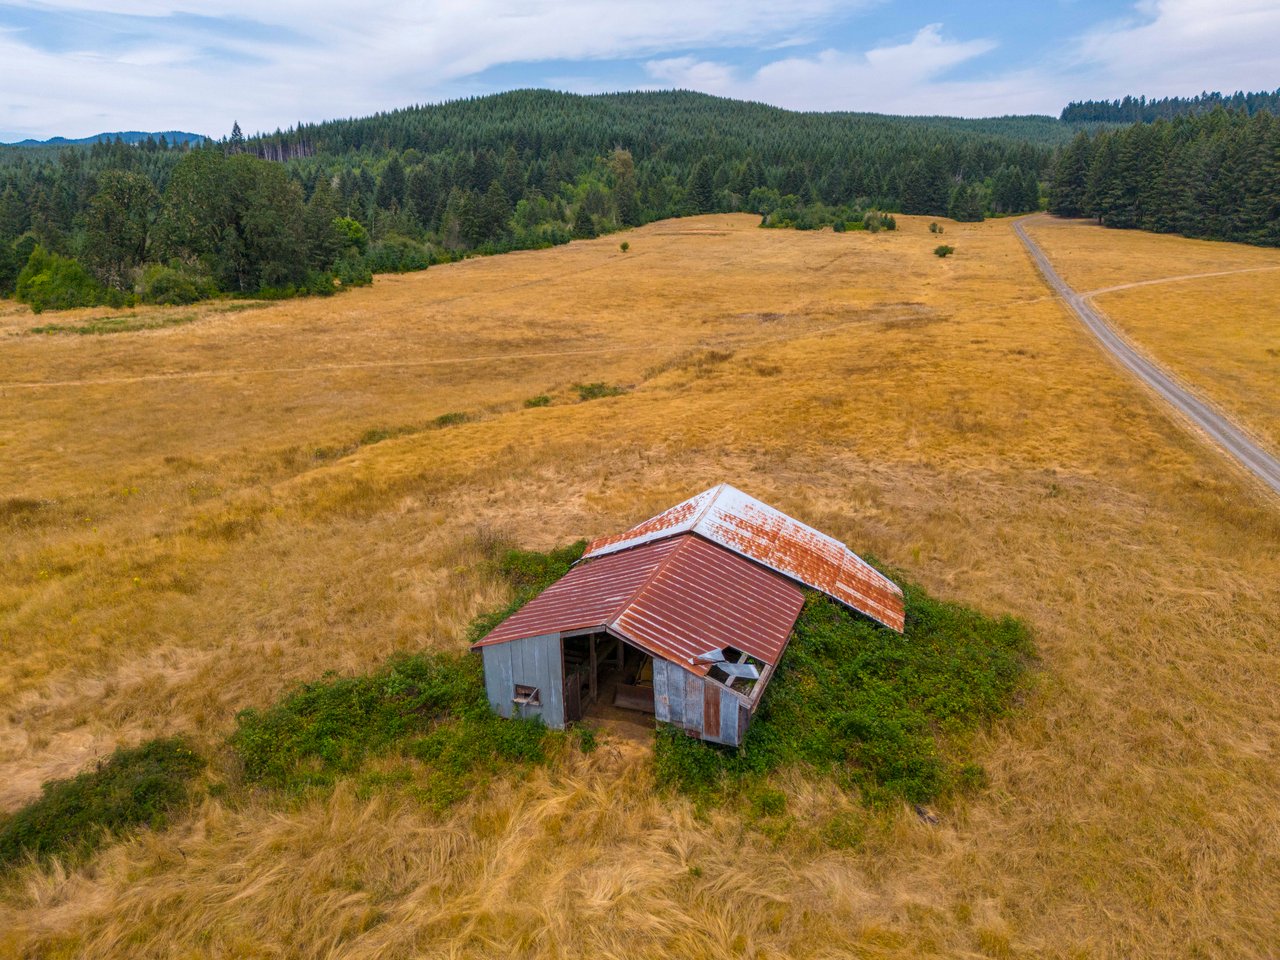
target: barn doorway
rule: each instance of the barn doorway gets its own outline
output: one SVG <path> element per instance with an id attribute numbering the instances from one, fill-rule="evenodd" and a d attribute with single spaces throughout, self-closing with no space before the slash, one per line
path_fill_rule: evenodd
<path id="1" fill-rule="evenodd" d="M 646 652 L 610 634 L 597 633 L 563 638 L 566 720 L 575 721 L 590 719 L 640 725 L 646 733 L 652 731 L 654 708 L 652 657 Z"/>

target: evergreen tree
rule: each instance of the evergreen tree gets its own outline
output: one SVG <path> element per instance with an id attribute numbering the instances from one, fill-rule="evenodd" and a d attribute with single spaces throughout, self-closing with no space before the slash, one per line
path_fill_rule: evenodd
<path id="1" fill-rule="evenodd" d="M 1115 175 L 1116 169 L 1116 142 L 1114 137 L 1105 132 L 1099 135 L 1092 152 L 1086 186 L 1084 203 L 1086 213 L 1104 223 L 1117 203 Z"/>
<path id="2" fill-rule="evenodd" d="M 714 173 L 710 159 L 704 155 L 698 159 L 693 168 L 689 178 L 687 195 L 689 207 L 693 213 L 708 213 L 713 211 L 715 206 L 714 193 Z"/>
<path id="3" fill-rule="evenodd" d="M 472 189 L 477 192 L 487 190 L 489 184 L 500 177 L 500 171 L 496 157 L 493 150 L 488 147 L 477 152 L 474 156 L 470 173 L 469 182 Z"/>
<path id="4" fill-rule="evenodd" d="M 956 186 L 950 198 L 947 216 L 958 222 L 979 222 L 983 220 L 982 204 L 980 195 L 975 186 L 963 183 Z"/>
<path id="5" fill-rule="evenodd" d="M 16 186 L 10 182 L 0 193 L 0 243 L 8 243 L 26 231 L 29 225 L 29 211 L 26 199 L 19 192 Z"/>
<path id="6" fill-rule="evenodd" d="M 1038 211 L 1041 207 L 1041 193 L 1039 179 L 1031 169 L 1023 172 L 1023 199 L 1019 210 L 1024 212 L 1031 211 Z"/>
<path id="7" fill-rule="evenodd" d="M 378 183 L 375 198 L 376 205 L 384 210 L 396 211 L 403 205 L 406 189 L 406 180 L 404 168 L 398 154 L 393 154 L 384 169 Z"/>
<path id="8" fill-rule="evenodd" d="M 12 244 L 0 239 L 0 297 L 7 297 L 12 295 L 15 289 L 16 280 L 22 266 L 18 261 L 18 256 Z"/>
<path id="9" fill-rule="evenodd" d="M 513 206 L 520 199 L 524 192 L 525 182 L 524 171 L 514 145 L 509 145 L 503 157 L 501 172 L 501 184 L 509 204 Z"/>
<path id="10" fill-rule="evenodd" d="M 507 224 L 511 214 L 511 210 L 507 196 L 500 181 L 494 179 L 490 184 L 479 205 L 477 229 L 482 242 L 489 242 L 501 239 L 507 233 Z"/>
<path id="11" fill-rule="evenodd" d="M 421 164 L 409 171 L 406 180 L 406 206 L 424 229 L 433 229 L 436 225 L 436 211 L 440 201 L 440 187 L 437 178 L 427 166 Z"/>
<path id="12" fill-rule="evenodd" d="M 576 211 L 572 227 L 573 238 L 584 239 L 596 237 L 597 232 L 591 216 L 584 205 L 580 205 Z"/>
<path id="13" fill-rule="evenodd" d="M 945 215 L 951 198 L 951 189 L 943 155 L 935 148 L 925 158 L 915 161 L 908 170 L 901 187 L 901 205 L 903 213 L 940 216 Z"/>
<path id="14" fill-rule="evenodd" d="M 347 245 L 347 236 L 336 224 L 338 213 L 333 191 L 327 178 L 320 177 L 307 204 L 304 219 L 307 268 L 313 270 L 327 270 L 335 263 Z"/>

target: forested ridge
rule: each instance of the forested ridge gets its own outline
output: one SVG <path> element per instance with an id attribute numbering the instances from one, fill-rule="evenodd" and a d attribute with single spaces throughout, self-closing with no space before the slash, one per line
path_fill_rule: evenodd
<path id="1" fill-rule="evenodd" d="M 367 281 L 372 272 L 413 269 L 468 254 L 548 245 L 683 214 L 747 209 L 783 226 L 860 225 L 866 213 L 884 209 L 979 220 L 985 211 L 1016 212 L 1038 207 L 1040 181 L 1069 130 L 1049 116 L 980 120 L 845 113 L 802 113 L 681 91 L 584 96 L 526 90 L 245 137 L 237 127 L 228 138 L 193 149 L 160 141 L 96 143 L 85 148 L 0 148 L 0 292 L 14 292 L 38 309 L 106 302 L 184 302 L 221 292 L 254 295 L 322 294 Z"/>
<path id="2" fill-rule="evenodd" d="M 1143 229 L 1186 236 L 1280 246 L 1280 117 L 1266 111 L 1252 114 L 1220 108 L 1205 114 L 1189 114 L 1089 135 L 1082 132 L 1056 157 L 1049 194 L 1049 212 L 1068 217 L 1096 217 L 1104 226 Z"/>
<path id="3" fill-rule="evenodd" d="M 1193 97 L 1177 97 L 1153 98 L 1128 96 L 1113 100 L 1093 100 L 1073 102 L 1063 109 L 1060 118 L 1064 123 L 1079 124 L 1152 122 L 1184 115 L 1207 113 L 1219 108 L 1235 111 L 1242 111 L 1249 115 L 1261 112 L 1280 113 L 1280 88 L 1273 92 L 1265 92 L 1224 94 L 1219 92 L 1204 92 Z"/>
<path id="4" fill-rule="evenodd" d="M 105 303 L 182 303 L 220 294 L 256 296 L 326 295 L 370 280 L 374 272 L 413 270 L 466 255 L 552 245 L 670 217 L 707 212 L 752 211 L 766 227 L 893 229 L 892 211 L 970 220 L 1040 209 L 1046 183 L 1052 213 L 1096 217 L 1108 225 L 1269 244 L 1277 240 L 1278 125 L 1257 95 L 1238 110 L 1195 111 L 1126 128 L 1032 116 L 981 120 L 846 113 L 804 113 L 683 91 L 582 95 L 523 90 L 244 137 L 238 126 L 223 140 L 196 145 L 151 138 L 77 146 L 0 148 L 0 294 L 15 294 L 37 310 Z M 1216 102 L 1223 97 L 1206 94 L 1188 101 L 1116 100 L 1121 109 Z"/>

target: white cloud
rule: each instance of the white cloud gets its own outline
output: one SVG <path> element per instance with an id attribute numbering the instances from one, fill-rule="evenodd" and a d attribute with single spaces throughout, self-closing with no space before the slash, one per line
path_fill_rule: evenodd
<path id="1" fill-rule="evenodd" d="M 645 66 L 654 81 L 800 109 L 987 116 L 1015 113 L 1055 113 L 1070 100 L 1145 94 L 1152 96 L 1191 95 L 1206 90 L 1225 91 L 1274 89 L 1280 82 L 1280 3 L 1275 0 L 1142 0 L 1127 18 L 1099 25 L 1080 37 L 1063 39 L 1055 50 L 1051 45 L 1037 66 L 995 72 L 978 79 L 949 78 L 950 69 L 974 62 L 995 48 L 994 40 L 953 40 L 936 24 L 924 27 L 909 42 L 856 52 L 829 49 L 812 56 L 779 59 L 753 71 L 741 71 L 725 63 L 684 57 L 652 60 Z"/>
<path id="2" fill-rule="evenodd" d="M 852 53 L 830 49 L 809 57 L 790 57 L 774 61 L 752 72 L 737 71 L 728 64 L 685 57 L 654 60 L 646 63 L 646 70 L 655 81 L 743 99 L 759 100 L 801 110 L 859 110 L 906 113 L 953 113 L 963 111 L 972 103 L 981 102 L 990 108 L 993 100 L 1001 100 L 992 113 L 1011 112 L 1004 103 L 1013 93 L 1004 83 L 989 91 L 979 84 L 948 83 L 940 79 L 948 70 L 986 54 L 997 46 L 991 39 L 956 41 L 945 38 L 940 23 L 921 28 L 910 41 Z"/>
<path id="3" fill-rule="evenodd" d="M 640 57 L 710 46 L 765 44 L 814 26 L 838 12 L 843 16 L 874 0 L 794 0 L 786 4 L 748 0 L 704 0 L 676 3 L 665 0 L 641 0 L 623 5 L 603 0 L 495 0 L 412 2 L 405 0 L 371 0 L 356 8 L 336 0 L 261 2 L 230 0 L 219 4 L 125 0 L 105 11 L 100 0 L 22 1 L 33 10 L 73 17 L 130 15 L 160 19 L 113 23 L 113 53 L 50 53 L 18 32 L 0 33 L 0 127 L 48 134 L 88 133 L 100 129 L 103 116 L 118 126 L 181 125 L 216 134 L 238 119 L 245 129 L 272 128 L 298 118 L 317 119 L 363 113 L 441 97 L 462 80 L 497 65 L 555 60 L 589 61 Z M 199 22 L 173 20 L 175 14 L 240 19 L 242 35 L 223 29 L 202 37 Z"/>
<path id="4" fill-rule="evenodd" d="M 1074 51 L 1081 89 L 1072 93 L 1070 99 L 1112 98 L 1126 94 L 1191 95 L 1202 91 L 1271 90 L 1280 85 L 1280 4 L 1274 0 L 1144 0 L 1135 7 L 1137 17 L 1097 27 L 1079 40 Z"/>
<path id="5" fill-rule="evenodd" d="M 478 91 L 476 75 L 496 66 L 554 61 L 565 86 L 585 91 L 609 90 L 610 60 L 643 61 L 650 84 L 685 87 L 804 109 L 838 109 L 975 116 L 1056 111 L 1071 99 L 1273 88 L 1280 82 L 1280 1 L 1266 0 L 1141 0 L 1123 19 L 1100 25 L 1080 37 L 1043 37 L 1035 65 L 1018 69 L 987 67 L 996 39 L 959 37 L 938 24 L 926 25 L 907 40 L 807 53 L 795 49 L 885 0 L 799 0 L 783 4 L 761 0 L 562 0 L 370 0 L 358 9 L 337 0 L 224 0 L 112 0 L 49 0 L 15 0 L 27 8 L 23 23 L 46 19 L 78 39 L 70 52 L 28 30 L 0 29 L 0 128 L 37 136 L 82 135 L 110 128 L 186 128 L 220 136 L 237 119 L 248 132 L 312 120 L 361 114 Z M 769 60 L 754 70 L 737 66 L 744 47 Z M 999 52 L 1007 59 L 1020 48 L 1012 40 Z M 910 4 L 900 3 L 899 19 L 911 22 Z"/>

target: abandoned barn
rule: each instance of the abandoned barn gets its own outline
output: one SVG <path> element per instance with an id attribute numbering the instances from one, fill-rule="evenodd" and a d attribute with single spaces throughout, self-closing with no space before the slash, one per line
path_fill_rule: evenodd
<path id="1" fill-rule="evenodd" d="M 853 610 L 901 633 L 905 623 L 901 589 L 839 542 L 724 483 L 679 504 L 621 534 L 595 540 L 567 574 L 496 627 L 471 648 L 482 652 L 487 696 L 494 710 L 504 717 L 540 717 L 547 726 L 559 729 L 579 719 L 602 698 L 617 707 L 647 712 L 707 741 L 738 746 L 785 649 L 804 602 L 804 587 L 823 592 Z"/>

